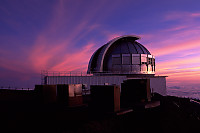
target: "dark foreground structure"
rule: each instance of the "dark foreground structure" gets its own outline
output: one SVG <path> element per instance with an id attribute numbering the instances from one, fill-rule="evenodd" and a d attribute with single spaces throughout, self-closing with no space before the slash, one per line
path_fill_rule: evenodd
<path id="1" fill-rule="evenodd" d="M 176 97 L 155 95 L 153 98 L 161 100 L 161 104 L 159 107 L 148 109 L 133 109 L 132 111 L 117 115 L 116 113 L 110 114 L 100 114 L 91 112 L 88 106 L 79 106 L 70 108 L 64 105 L 54 104 L 40 104 L 29 101 L 24 101 L 23 103 L 18 101 L 14 102 L 5 101 L 1 102 L 1 111 L 0 109 L 1 117 L 1 125 L 0 132 L 7 132 L 36 133 L 50 133 L 48 132 L 57 133 L 127 133 L 138 132 L 143 133 L 150 132 L 169 133 L 173 132 L 178 133 L 192 133 L 200 130 L 200 105 L 197 103 L 186 98 L 178 98 Z"/>

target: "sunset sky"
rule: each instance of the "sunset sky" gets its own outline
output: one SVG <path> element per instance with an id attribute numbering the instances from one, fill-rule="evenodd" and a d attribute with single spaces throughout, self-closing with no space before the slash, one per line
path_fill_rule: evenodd
<path id="1" fill-rule="evenodd" d="M 23 87 L 33 88 L 35 84 L 41 83 L 40 70 L 59 71 L 86 71 L 89 60 L 95 50 L 115 37 L 128 34 L 140 36 L 141 38 L 138 42 L 144 45 L 152 54 L 156 56 L 156 75 L 163 75 L 168 76 L 167 81 L 167 87 L 173 87 L 192 88 L 200 91 L 200 0 L 0 0 L 0 86 Z"/>

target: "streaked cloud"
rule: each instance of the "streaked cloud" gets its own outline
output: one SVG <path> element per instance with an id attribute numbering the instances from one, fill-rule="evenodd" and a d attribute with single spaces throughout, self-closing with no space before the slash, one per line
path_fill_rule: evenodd
<path id="1" fill-rule="evenodd" d="M 173 12 L 169 12 L 165 17 L 166 22 L 167 21 L 172 20 L 188 20 L 186 21 L 200 17 L 200 12 L 193 12 L 179 11 L 171 11 Z"/>
<path id="2" fill-rule="evenodd" d="M 200 47 L 200 40 L 192 40 L 190 41 L 177 44 L 172 44 L 168 45 L 155 49 L 150 50 L 153 52 L 151 53 L 153 53 L 157 56 L 167 55 L 170 54 L 183 51 L 186 50 L 197 48 L 199 49 Z"/>
<path id="3" fill-rule="evenodd" d="M 200 58 L 199 50 L 200 48 L 200 39 L 199 41 L 200 35 L 199 19 L 200 17 L 199 12 L 172 12 L 165 14 L 163 22 L 174 22 L 169 27 L 165 27 L 164 29 L 156 31 L 154 34 L 144 34 L 144 37 L 148 37 L 147 41 L 145 38 L 144 42 L 151 43 L 146 45 L 150 50 L 153 55 L 156 55 L 156 71 L 157 75 L 164 75 L 168 76 L 167 79 L 167 83 L 169 86 L 178 85 L 186 86 L 191 85 L 189 86 L 194 86 L 200 83 L 199 81 L 200 77 L 200 64 L 199 66 Z"/>
<path id="4" fill-rule="evenodd" d="M 75 70 L 82 71 L 86 71 L 87 69 L 87 65 L 89 62 L 89 60 L 92 54 L 93 54 L 94 48 L 94 44 L 89 44 L 83 47 L 71 54 L 66 54 L 61 62 L 60 62 L 50 69 L 50 70 L 55 71 L 77 71 Z"/>
<path id="5" fill-rule="evenodd" d="M 0 20 L 1 24 L 0 39 L 0 71 L 4 77 L 12 73 L 13 78 L 19 78 L 23 80 L 30 79 L 34 75 L 39 75 L 41 70 L 66 71 L 86 71 L 89 60 L 94 51 L 99 47 L 115 37 L 132 33 L 141 36 L 141 40 L 137 40 L 146 46 L 153 55 L 156 55 L 157 71 L 158 74 L 169 75 L 168 80 L 170 84 L 184 82 L 191 78 L 193 82 L 197 83 L 197 78 L 199 78 L 199 56 L 198 49 L 200 49 L 200 11 L 190 12 L 185 10 L 175 10 L 174 9 L 157 12 L 155 6 L 149 5 L 144 5 L 146 1 L 125 1 L 118 0 L 114 2 L 105 0 L 97 1 L 80 1 L 67 1 L 63 0 L 57 1 L 44 1 L 39 2 L 37 1 L 24 1 L 21 3 L 18 1 L 11 1 L 1 2 L 0 7 Z M 137 5 L 135 7 L 131 5 Z"/>

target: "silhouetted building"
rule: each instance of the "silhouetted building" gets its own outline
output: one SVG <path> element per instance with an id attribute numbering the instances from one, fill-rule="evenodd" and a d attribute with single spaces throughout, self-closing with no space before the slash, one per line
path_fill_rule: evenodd
<path id="1" fill-rule="evenodd" d="M 92 85 L 91 88 L 91 99 L 90 106 L 92 110 L 92 111 L 97 112 L 101 111 L 102 112 L 116 112 L 120 111 L 120 90 L 119 86 L 113 85 Z"/>
<path id="2" fill-rule="evenodd" d="M 58 84 L 56 85 L 35 85 L 35 92 L 37 93 L 40 103 L 50 104 L 54 103 L 63 104 L 70 106 L 78 106 L 83 104 L 82 95 L 82 84 Z"/>

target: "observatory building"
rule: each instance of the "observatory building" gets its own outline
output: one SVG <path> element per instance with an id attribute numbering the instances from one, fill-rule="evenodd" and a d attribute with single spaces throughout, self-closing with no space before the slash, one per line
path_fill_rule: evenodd
<path id="1" fill-rule="evenodd" d="M 134 76 L 139 75 L 150 75 L 155 74 L 155 57 L 152 55 L 150 53 L 145 47 L 136 41 L 137 39 L 138 41 L 139 37 L 133 36 L 121 36 L 110 41 L 106 44 L 99 48 L 92 56 L 89 63 L 87 73 L 92 73 L 95 75 L 103 75 L 107 74 L 114 75 L 130 75 Z"/>
<path id="2" fill-rule="evenodd" d="M 71 73 L 58 72 L 54 72 L 42 71 L 42 80 L 43 84 L 49 85 L 58 84 L 83 84 L 89 91 L 91 85 L 119 85 L 121 89 L 124 85 L 123 84 L 130 80 L 129 86 L 131 82 L 131 85 L 134 90 L 134 85 L 136 80 L 143 79 L 148 81 L 150 85 L 150 92 L 156 92 L 162 95 L 166 95 L 166 76 L 156 76 L 155 73 L 156 69 L 155 58 L 143 45 L 137 42 L 139 37 L 131 35 L 126 35 L 124 36 L 116 37 L 95 51 L 90 60 L 88 66 L 87 74 L 85 75 L 82 73 L 77 74 Z"/>

